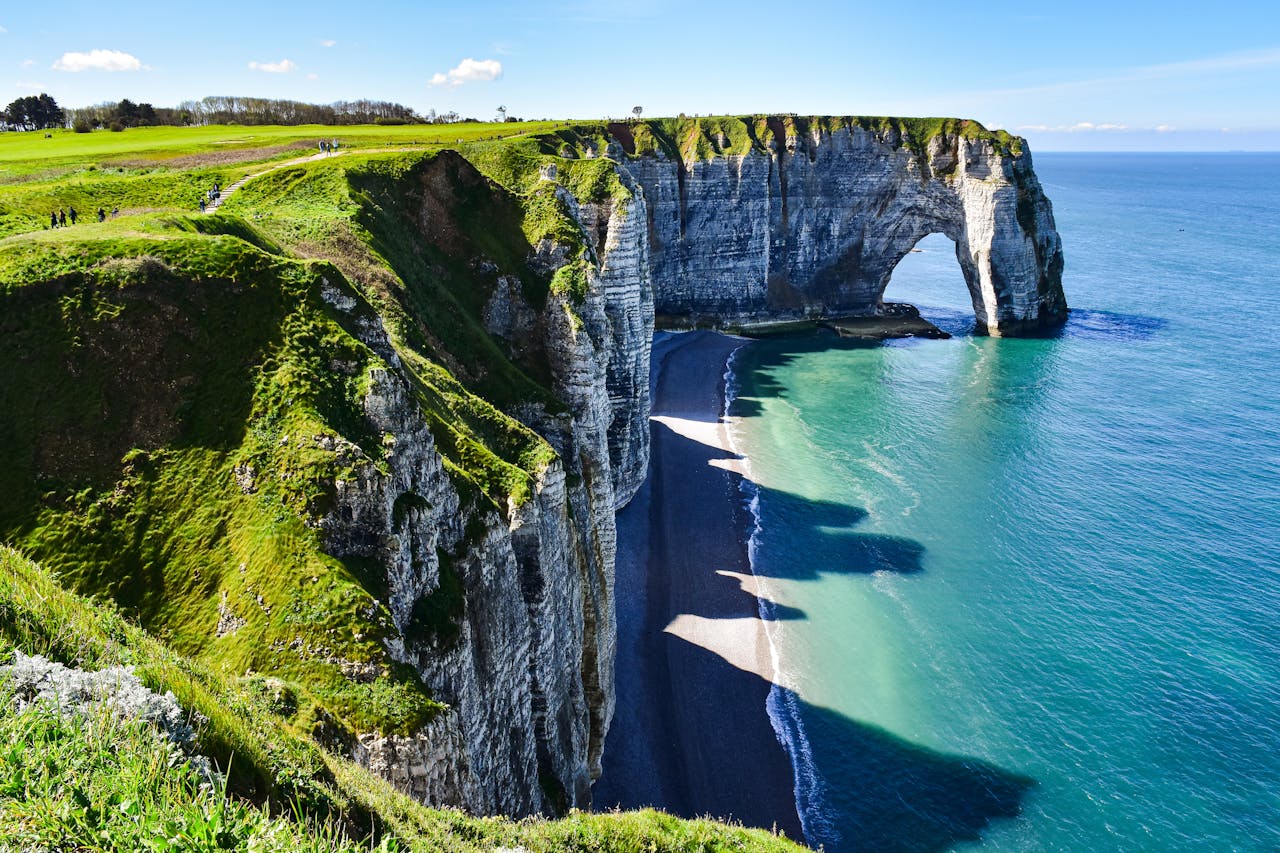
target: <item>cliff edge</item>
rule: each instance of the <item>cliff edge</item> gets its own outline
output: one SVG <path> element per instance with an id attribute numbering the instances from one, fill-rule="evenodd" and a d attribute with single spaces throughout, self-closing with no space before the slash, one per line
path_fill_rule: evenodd
<path id="1" fill-rule="evenodd" d="M 0 219 L 18 231 L 0 244 L 0 435 L 0 535 L 50 566 L 70 588 L 109 599 L 149 631 L 230 678 L 282 677 L 300 698 L 285 722 L 373 769 L 421 800 L 486 813 L 557 813 L 588 804 L 614 707 L 614 514 L 640 487 L 649 465 L 649 351 L 654 327 L 726 326 L 879 314 L 893 268 L 926 233 L 952 238 L 981 333 L 1045 334 L 1066 318 L 1060 238 L 1022 140 L 960 120 L 761 116 L 571 125 L 442 149 L 386 149 L 276 167 L 251 181 L 208 218 L 163 207 L 76 229 L 38 232 L 44 197 L 17 211 L 22 185 L 0 191 Z M 164 192 L 165 183 L 119 171 L 136 193 Z"/>
<path id="2" fill-rule="evenodd" d="M 881 314 L 883 294 L 896 265 L 924 235 L 941 232 L 955 242 L 957 260 L 971 297 L 978 333 L 1006 336 L 1046 333 L 1066 319 L 1066 304 L 1061 285 L 1063 258 L 1050 204 L 1036 178 L 1024 140 L 965 120 L 838 117 L 757 116 L 654 121 L 608 125 L 606 149 L 642 188 L 647 206 L 651 269 L 657 315 L 665 326 L 737 326 L 772 322 Z M 589 156 L 594 151 L 589 143 L 576 148 Z"/>

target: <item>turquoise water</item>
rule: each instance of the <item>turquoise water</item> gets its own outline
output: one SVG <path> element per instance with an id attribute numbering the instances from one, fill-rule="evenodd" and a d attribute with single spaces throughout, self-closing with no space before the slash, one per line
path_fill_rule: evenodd
<path id="1" fill-rule="evenodd" d="M 950 242 L 936 234 L 900 265 L 887 296 L 913 302 L 956 338 L 858 347 L 823 339 L 766 341 L 740 350 L 733 361 L 737 448 L 749 456 L 759 524 L 753 540 L 754 567 L 779 608 L 764 607 L 786 676 L 770 702 L 775 725 L 792 745 L 806 832 L 829 850 L 925 850 L 972 846 L 995 850 L 1280 850 L 1280 155 L 1038 155 L 1036 163 L 1064 239 L 1072 320 L 1058 338 L 1032 341 L 972 338 L 968 302 Z"/>

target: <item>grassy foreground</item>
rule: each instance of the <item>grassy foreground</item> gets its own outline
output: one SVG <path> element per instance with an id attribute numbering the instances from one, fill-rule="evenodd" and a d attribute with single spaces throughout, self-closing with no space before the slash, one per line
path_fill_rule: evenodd
<path id="1" fill-rule="evenodd" d="M 5 684 L 0 683 L 0 842 L 0 850 L 317 850 L 490 851 L 500 847 L 522 847 L 529 851 L 794 851 L 802 848 L 768 833 L 704 820 L 685 821 L 651 810 L 630 813 L 576 814 L 554 821 L 471 817 L 455 811 L 426 809 L 359 767 L 324 750 L 281 720 L 271 694 L 252 679 L 226 680 L 176 653 L 122 617 L 119 612 L 65 591 L 45 570 L 10 549 L 0 549 L 0 662 L 8 662 L 14 648 L 87 669 L 128 664 L 153 691 L 171 690 L 196 722 L 198 748 L 227 773 L 226 779 L 209 786 L 156 730 L 143 722 L 118 721 L 105 714 L 61 717 L 38 707 L 16 712 Z"/>

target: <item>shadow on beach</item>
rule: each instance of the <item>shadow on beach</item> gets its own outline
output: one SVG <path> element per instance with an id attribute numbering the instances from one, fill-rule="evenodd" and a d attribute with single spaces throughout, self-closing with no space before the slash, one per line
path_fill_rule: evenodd
<path id="1" fill-rule="evenodd" d="M 634 500 L 618 514 L 617 600 L 618 604 L 617 708 L 604 753 L 603 774 L 593 790 L 596 808 L 655 806 L 682 816 L 710 815 L 783 831 L 792 839 L 804 839 L 796 803 L 796 773 L 783 740 L 794 743 L 793 735 L 777 732 L 767 711 L 771 692 L 803 720 L 809 742 L 822 745 L 816 776 L 803 771 L 802 793 L 817 784 L 837 821 L 807 814 L 809 841 L 827 849 L 940 850 L 978 837 L 993 820 L 1015 816 L 1032 781 L 979 760 L 929 750 L 828 709 L 810 705 L 778 681 L 761 620 L 805 620 L 804 612 L 757 597 L 745 539 L 754 522 L 747 503 L 756 492 L 765 529 L 785 526 L 810 560 L 786 569 L 787 580 L 815 580 L 827 573 L 922 572 L 923 546 L 911 539 L 858 531 L 867 514 L 861 508 L 815 501 L 746 482 L 738 466 L 741 460 L 699 427 L 719 405 L 716 385 L 728 353 L 742 342 L 716 336 L 690 339 L 666 350 L 651 425 L 653 452 L 649 476 Z"/>

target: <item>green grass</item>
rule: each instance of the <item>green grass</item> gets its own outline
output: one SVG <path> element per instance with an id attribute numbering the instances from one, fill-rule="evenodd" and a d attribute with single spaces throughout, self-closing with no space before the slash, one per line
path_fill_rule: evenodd
<path id="1" fill-rule="evenodd" d="M 0 824 L 5 828 L 0 850 L 58 850 L 209 851 L 220 850 L 353 852 L 377 848 L 350 840 L 335 821 L 314 821 L 308 826 L 229 796 L 222 783 L 206 784 L 181 753 L 150 725 L 136 721 L 118 721 L 106 713 L 61 717 L 39 705 L 17 712 L 0 686 L 0 753 Z M 381 850 L 399 849 L 389 836 Z"/>
<path id="2" fill-rule="evenodd" d="M 327 512 L 336 480 L 354 476 L 352 465 L 379 464 L 382 436 L 369 434 L 361 409 L 368 374 L 386 366 L 347 331 L 318 295 L 320 277 L 344 281 L 333 267 L 271 255 L 232 235 L 191 234 L 178 223 L 163 235 L 72 242 L 66 235 L 0 244 L 0 292 L 6 293 L 0 347 L 6 464 L 0 467 L 0 527 L 8 538 L 48 562 L 72 588 L 109 597 L 158 636 L 223 672 L 267 671 L 299 682 L 311 704 L 356 730 L 411 731 L 439 709 L 414 673 L 388 660 L 382 641 L 395 631 L 378 587 L 325 554 L 318 532 L 306 522 Z M 345 676 L 341 662 L 380 666 L 385 679 L 370 685 Z M 220 638 L 215 633 L 223 603 L 246 624 Z M 323 437 L 360 450 L 351 459 L 319 447 Z M 252 470 L 255 484 L 249 491 L 238 485 L 237 470 Z"/>
<path id="3" fill-rule="evenodd" d="M 922 157 L 929 141 L 939 135 L 959 136 L 971 140 L 985 140 L 1002 154 L 1017 156 L 1023 152 L 1024 140 L 1001 130 L 990 131 L 975 121 L 952 118 L 922 117 L 744 115 L 644 119 L 636 122 L 614 123 L 613 129 L 632 138 L 627 155 L 638 157 L 661 155 L 687 163 L 728 156 L 770 152 L 771 147 L 782 147 L 788 137 L 804 137 L 814 131 L 826 133 L 855 129 L 877 134 L 896 147 L 906 147 Z M 611 139 L 609 127 L 600 124 L 582 123 L 538 136 L 542 151 L 584 157 L 588 149 L 602 153 Z"/>
<path id="4" fill-rule="evenodd" d="M 116 722 L 105 715 L 59 718 L 37 708 L 19 712 L 10 704 L 8 688 L 0 682 L 0 823 L 5 829 L 0 849 L 141 850 L 335 850 L 484 851 L 521 845 L 530 851 L 614 851 L 632 853 L 667 851 L 796 851 L 803 849 L 775 835 L 707 820 L 682 820 L 653 810 L 599 814 L 573 813 L 562 820 L 482 818 L 422 806 L 355 764 L 322 748 L 310 738 L 308 727 L 288 717 L 296 703 L 290 686 L 266 685 L 260 679 L 226 677 L 176 653 L 113 609 L 66 591 L 47 571 L 11 550 L 0 548 L 0 660 L 7 662 L 14 648 L 87 669 L 130 664 L 144 684 L 156 691 L 172 691 L 183 708 L 197 717 L 197 749 L 229 774 L 226 783 L 207 787 L 158 732 L 139 722 Z"/>

